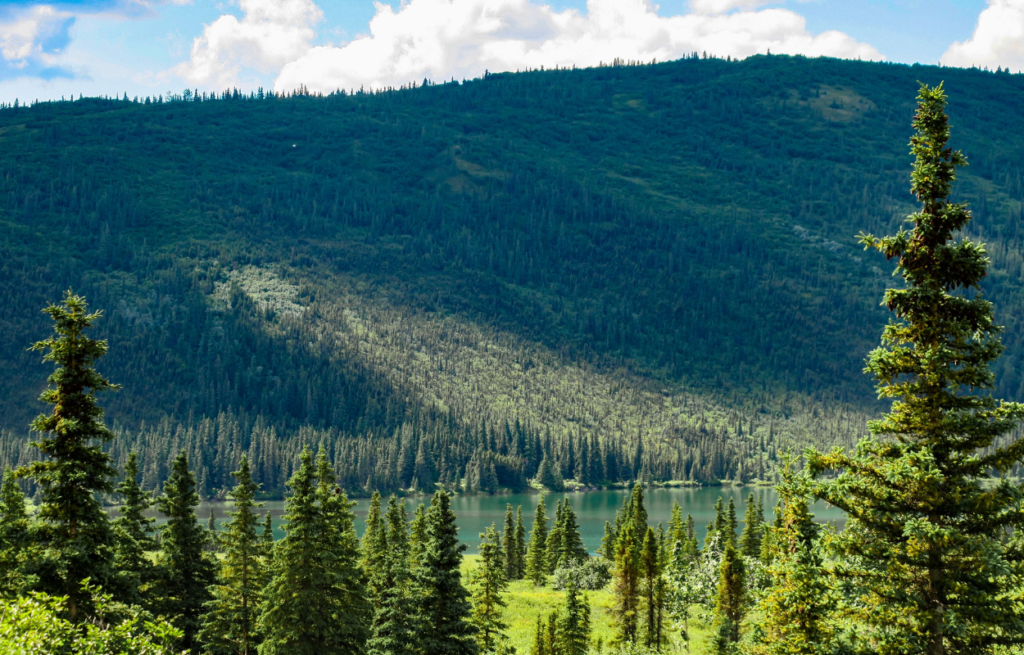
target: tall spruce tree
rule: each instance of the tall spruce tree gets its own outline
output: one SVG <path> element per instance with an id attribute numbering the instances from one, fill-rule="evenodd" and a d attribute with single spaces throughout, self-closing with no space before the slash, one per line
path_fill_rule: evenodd
<path id="1" fill-rule="evenodd" d="M 418 597 L 417 632 L 420 655 L 474 655 L 478 652 L 473 625 L 469 622 L 471 606 L 467 599 L 468 594 L 461 582 L 460 566 L 465 545 L 458 543 L 456 517 L 450 506 L 450 497 L 446 491 L 438 490 L 433 496 L 427 515 L 427 541 L 421 562 L 415 573 L 415 586 Z"/>
<path id="2" fill-rule="evenodd" d="M 424 551 L 426 547 L 427 537 L 427 516 L 425 504 L 420 503 L 415 511 L 413 520 L 410 527 L 410 541 L 409 564 L 410 571 L 414 571 L 420 563 Z"/>
<path id="3" fill-rule="evenodd" d="M 207 602 L 200 637 L 206 651 L 212 654 L 245 655 L 255 654 L 259 642 L 257 624 L 262 597 L 262 585 L 266 579 L 262 554 L 263 545 L 258 530 L 258 519 L 254 510 L 263 505 L 254 501 L 260 486 L 253 481 L 247 457 L 243 454 L 238 470 L 232 473 L 238 482 L 228 496 L 234 503 L 233 511 L 229 512 L 229 519 L 221 536 L 221 546 L 224 556 L 216 583 L 209 589 L 213 599 Z"/>
<path id="4" fill-rule="evenodd" d="M 582 562 L 589 558 L 589 554 L 583 544 L 575 512 L 566 500 L 563 510 L 561 541 L 561 548 L 556 567 L 565 567 Z"/>
<path id="5" fill-rule="evenodd" d="M 168 520 L 162 527 L 160 543 L 161 549 L 158 577 L 159 608 L 183 634 L 180 644 L 182 649 L 198 652 L 198 636 L 205 603 L 211 599 L 209 588 L 215 581 L 216 565 L 207 550 L 209 538 L 206 530 L 199 524 L 195 511 L 200 501 L 196 488 L 196 481 L 190 470 L 185 452 L 181 451 L 172 464 L 171 471 L 164 486 L 164 493 L 155 503 Z"/>
<path id="6" fill-rule="evenodd" d="M 714 619 L 714 652 L 718 654 L 733 653 L 740 638 L 740 628 L 744 613 L 745 593 L 745 566 L 733 543 L 726 539 L 719 570 L 720 574 Z"/>
<path id="7" fill-rule="evenodd" d="M 115 539 L 115 567 L 117 571 L 117 584 L 119 595 L 125 602 L 151 609 L 156 578 L 156 568 L 148 554 L 158 548 L 152 536 L 156 519 L 146 517 L 145 513 L 153 504 L 150 494 L 142 489 L 138 482 L 138 466 L 137 453 L 133 450 L 128 456 L 124 469 L 123 481 L 115 488 L 121 498 L 120 515 L 113 523 Z"/>
<path id="8" fill-rule="evenodd" d="M 640 641 L 645 648 L 659 651 L 666 641 L 664 619 L 667 592 L 662 572 L 659 544 L 652 528 L 648 527 L 645 534 L 640 556 L 640 574 L 641 622 L 639 634 Z"/>
<path id="9" fill-rule="evenodd" d="M 88 338 L 85 333 L 103 313 L 98 311 L 89 314 L 86 299 L 67 291 L 61 304 L 52 304 L 43 310 L 53 319 L 55 335 L 32 345 L 32 350 L 45 351 L 43 360 L 55 364 L 55 369 L 48 379 L 49 387 L 41 393 L 40 400 L 53 406 L 51 413 L 38 416 L 32 423 L 31 430 L 43 436 L 32 444 L 44 457 L 18 470 L 18 475 L 35 480 L 41 492 L 41 503 L 37 518 L 41 525 L 38 536 L 43 549 L 39 583 L 42 590 L 68 597 L 67 608 L 72 621 L 80 619 L 91 598 L 81 587 L 87 577 L 93 585 L 110 587 L 113 577 L 114 541 L 112 527 L 96 495 L 114 492 L 113 482 L 116 472 L 110 456 L 100 448 L 115 436 L 103 423 L 103 409 L 97 404 L 96 393 L 120 388 L 110 383 L 95 370 L 95 363 L 108 352 L 107 341 Z"/>
<path id="10" fill-rule="evenodd" d="M 868 425 L 872 435 L 862 440 L 855 452 L 809 453 L 812 472 L 839 471 L 835 478 L 822 480 L 815 495 L 846 511 L 849 521 L 836 540 L 837 575 L 855 587 L 860 602 L 851 605 L 852 614 L 862 627 L 863 642 L 879 653 L 980 653 L 994 645 L 1024 643 L 1024 605 L 1006 600 L 1017 592 L 1024 567 L 999 536 L 1019 520 L 1022 493 L 1004 477 L 1024 456 L 1024 439 L 1004 439 L 1024 418 L 1024 405 L 997 401 L 989 395 L 995 381 L 990 365 L 1003 351 L 991 304 L 981 296 L 980 285 L 989 264 L 985 249 L 963 234 L 972 217 L 965 205 L 948 202 L 958 166 L 966 165 L 965 156 L 947 146 L 950 134 L 943 87 L 921 86 L 913 122 L 911 191 L 921 203 L 920 210 L 907 218 L 913 227 L 883 238 L 862 234 L 862 244 L 898 261 L 896 270 L 906 284 L 886 290 L 883 302 L 894 315 L 881 336 L 883 345 L 870 354 L 866 370 L 875 376 L 880 396 L 894 399 L 890 412 Z"/>
<path id="11" fill-rule="evenodd" d="M 744 520 L 745 526 L 739 542 L 739 549 L 742 555 L 749 558 L 757 558 L 760 552 L 762 537 L 764 533 L 764 520 L 762 511 L 759 503 L 755 501 L 755 497 L 752 492 L 748 498 Z"/>
<path id="12" fill-rule="evenodd" d="M 306 446 L 300 456 L 300 465 L 287 484 L 292 493 L 286 502 L 284 538 L 275 544 L 272 579 L 265 592 L 258 626 L 263 639 L 259 649 L 260 655 L 310 655 L 327 652 L 349 655 L 362 655 L 368 634 L 369 611 L 358 563 L 359 551 L 351 502 L 334 484 L 334 477 L 322 451 L 314 467 L 312 452 Z"/>
<path id="13" fill-rule="evenodd" d="M 362 561 L 361 566 L 369 582 L 368 588 L 370 593 L 372 603 L 376 609 L 379 602 L 381 591 L 376 584 L 385 578 L 380 575 L 387 549 L 386 534 L 386 528 L 381 513 L 381 497 L 378 491 L 373 492 L 366 520 L 366 525 L 361 542 Z"/>
<path id="14" fill-rule="evenodd" d="M 507 639 L 505 632 L 508 626 L 502 618 L 502 610 L 508 605 L 501 596 L 507 587 L 507 572 L 495 530 L 493 525 L 480 535 L 481 539 L 478 565 L 471 578 L 471 584 L 473 588 L 473 605 L 472 620 L 477 630 L 477 643 L 481 652 L 486 653 L 496 652 Z"/>
<path id="15" fill-rule="evenodd" d="M 565 499 L 560 499 L 556 505 L 555 519 L 551 528 L 546 537 L 546 573 L 551 574 L 557 568 L 563 549 L 563 544 L 565 513 L 564 505 L 566 504 Z"/>
<path id="16" fill-rule="evenodd" d="M 522 518 L 522 506 L 518 505 L 517 511 L 515 531 L 516 553 L 516 571 L 514 579 L 519 580 L 523 579 L 526 574 L 527 546 L 525 527 Z"/>
<path id="17" fill-rule="evenodd" d="M 536 585 L 542 585 L 545 581 L 547 569 L 547 539 L 548 533 L 545 501 L 543 494 L 536 507 L 534 520 L 530 536 L 527 557 L 525 576 Z"/>
<path id="18" fill-rule="evenodd" d="M 371 635 L 367 643 L 367 655 L 412 655 L 416 653 L 415 642 L 414 609 L 410 587 L 409 552 L 409 539 L 404 502 L 400 502 L 393 494 L 389 500 L 385 521 L 387 550 L 382 564 L 377 574 L 382 578 L 376 582 L 376 587 L 382 590 L 379 603 L 374 613 Z"/>
<path id="19" fill-rule="evenodd" d="M 613 574 L 613 587 L 614 603 L 612 611 L 616 621 L 615 643 L 623 644 L 636 642 L 639 635 L 640 625 L 640 587 L 642 574 L 641 561 L 643 543 L 647 530 L 647 513 L 644 505 L 642 487 L 638 482 L 626 498 L 615 540 L 615 554 Z"/>
<path id="20" fill-rule="evenodd" d="M 336 640 L 330 647 L 336 653 L 347 655 L 364 652 L 373 615 L 372 605 L 366 601 L 365 573 L 359 567 L 360 543 L 355 526 L 354 502 L 349 499 L 336 483 L 336 476 L 322 444 L 316 458 L 316 486 L 315 497 L 319 512 L 317 516 L 317 554 L 319 569 L 324 573 L 319 580 L 321 595 L 331 601 L 323 611 L 329 611 L 335 623 L 335 631 L 330 637 Z"/>
<path id="21" fill-rule="evenodd" d="M 509 502 L 506 507 L 506 511 L 503 526 L 503 544 L 504 550 L 503 555 L 507 580 L 513 580 L 517 579 L 518 568 L 517 561 L 517 545 L 514 520 L 512 512 L 512 506 Z"/>

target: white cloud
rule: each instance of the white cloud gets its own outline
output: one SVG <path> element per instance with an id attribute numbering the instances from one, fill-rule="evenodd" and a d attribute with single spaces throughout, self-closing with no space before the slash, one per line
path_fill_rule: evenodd
<path id="1" fill-rule="evenodd" d="M 695 51 L 741 58 L 765 52 L 879 60 L 884 58 L 875 48 L 834 30 L 813 36 L 807 31 L 805 18 L 791 11 L 778 8 L 750 11 L 760 0 L 693 0 L 703 11 L 663 18 L 649 0 L 589 0 L 585 14 L 574 10 L 558 12 L 550 7 L 527 0 L 410 0 L 396 12 L 389 5 L 377 4 L 369 34 L 340 47 L 317 46 L 284 66 L 274 84 L 278 90 L 293 90 L 303 83 L 312 90 L 375 88 L 398 85 L 423 79 L 473 78 L 485 73 L 554 66 L 591 66 L 617 58 L 646 61 L 675 59 Z"/>
<path id="2" fill-rule="evenodd" d="M 70 39 L 69 31 L 74 22 L 73 15 L 46 5 L 38 5 L 25 8 L 19 11 L 9 12 L 0 17 L 0 74 L 24 74 L 46 76 L 69 76 L 67 72 L 54 68 L 56 57 L 67 45 Z"/>
<path id="3" fill-rule="evenodd" d="M 779 0 L 691 0 L 691 8 L 695 13 L 704 14 L 715 14 L 728 12 L 736 9 L 751 10 Z"/>
<path id="4" fill-rule="evenodd" d="M 205 85 L 210 84 L 224 86 L 235 84 L 242 69 L 247 68 L 264 74 L 275 73 L 283 66 L 308 52 L 315 34 L 314 27 L 322 18 L 322 12 L 312 0 L 240 0 L 239 5 L 244 14 L 241 20 L 232 15 L 224 15 L 205 27 L 202 35 L 194 40 L 190 60 L 175 68 L 175 72 L 190 82 Z"/>
<path id="5" fill-rule="evenodd" d="M 966 67 L 974 66 L 995 68 L 1000 66 L 1009 67 L 1014 70 L 1024 70 L 1024 0 L 989 0 L 988 6 L 980 13 L 975 30 L 971 38 L 963 42 L 955 42 L 949 47 L 940 60 L 944 65 Z"/>

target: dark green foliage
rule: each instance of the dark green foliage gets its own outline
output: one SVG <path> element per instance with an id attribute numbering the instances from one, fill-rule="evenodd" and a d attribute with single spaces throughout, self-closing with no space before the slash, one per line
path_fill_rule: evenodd
<path id="1" fill-rule="evenodd" d="M 0 464 L 26 464 L 32 457 L 20 433 L 46 372 L 24 352 L 26 336 L 41 328 L 35 309 L 70 284 L 111 310 L 101 326 L 113 342 L 131 344 L 104 359 L 104 371 L 129 387 L 108 402 L 109 418 L 130 428 L 110 448 L 120 466 L 133 448 L 145 464 L 143 487 L 155 491 L 166 477 L 177 428 L 192 435 L 187 445 L 204 498 L 230 488 L 233 459 L 217 453 L 246 453 L 265 491 L 281 495 L 302 444 L 324 440 L 346 490 L 421 488 L 461 475 L 481 444 L 479 425 L 486 418 L 497 478 L 534 477 L 542 455 L 576 475 L 589 457 L 593 480 L 622 481 L 643 470 L 654 479 L 710 481 L 754 476 L 771 479 L 780 445 L 795 435 L 824 447 L 853 444 L 862 423 L 855 413 L 878 410 L 870 385 L 857 371 L 883 313 L 875 301 L 886 281 L 873 258 L 858 255 L 851 235 L 861 228 L 883 233 L 910 202 L 901 154 L 909 87 L 946 78 L 958 94 L 951 108 L 965 146 L 981 153 L 956 190 L 975 207 L 974 226 L 990 245 L 994 260 L 985 291 L 1010 318 L 1020 315 L 1024 290 L 1018 271 L 1023 80 L 979 71 L 760 55 L 740 62 L 688 59 L 648 66 L 493 75 L 481 80 L 394 92 L 145 104 L 97 99 L 0 111 L 5 140 L 0 159 L 0 286 L 12 325 L 0 337 L 0 429 Z M 431 356 L 460 349 L 440 317 L 465 320 L 566 355 L 555 362 L 515 355 L 524 372 L 579 362 L 606 371 L 614 384 L 646 383 L 673 396 L 685 388 L 679 429 L 647 437 L 638 464 L 635 426 L 619 429 L 620 411 L 602 422 L 558 420 L 559 409 L 576 403 L 556 382 L 514 411 L 533 415 L 504 439 L 505 410 L 443 392 L 450 418 L 391 376 L 394 362 L 355 358 L 360 332 L 342 310 L 351 296 L 433 322 L 422 334 Z M 232 295 L 228 273 L 254 263 L 296 287 L 301 318 L 239 289 Z M 1011 328 L 1005 335 L 1009 356 L 995 365 L 997 392 L 1021 399 L 1024 368 L 1017 365 L 1024 333 Z M 580 417 L 605 413 L 600 401 L 584 400 Z M 537 449 L 533 437 L 551 427 L 553 446 Z M 446 372 L 475 362 L 443 360 Z M 730 408 L 728 420 L 716 420 L 716 405 Z M 397 432 L 402 457 L 390 455 Z"/>
<path id="2" fill-rule="evenodd" d="M 531 645 L 530 655 L 551 655 L 548 650 L 545 641 L 545 630 L 544 632 L 545 623 L 542 617 L 538 617 L 534 639 Z"/>
<path id="3" fill-rule="evenodd" d="M 211 506 L 210 513 L 207 520 L 208 548 L 211 552 L 219 552 L 221 548 L 220 535 L 217 526 L 217 519 L 215 510 Z"/>
<path id="4" fill-rule="evenodd" d="M 714 618 L 714 653 L 734 653 L 735 644 L 739 643 L 741 622 L 744 614 L 745 595 L 745 566 L 741 557 L 732 542 L 726 540 L 720 566 L 720 573 Z"/>
<path id="5" fill-rule="evenodd" d="M 520 551 L 517 527 L 513 517 L 511 504 L 507 504 L 502 533 L 503 541 L 503 558 L 507 580 L 516 580 L 521 579 L 525 568 L 522 561 L 523 555 Z M 521 506 L 518 507 L 518 514 L 521 526 Z"/>
<path id="6" fill-rule="evenodd" d="M 838 471 L 838 476 L 821 482 L 815 494 L 846 511 L 850 519 L 835 541 L 836 572 L 857 598 L 850 613 L 860 624 L 864 647 L 879 653 L 982 653 L 994 645 L 1024 642 L 1024 607 L 1005 598 L 1018 592 L 1022 570 L 1018 553 L 1009 551 L 1000 535 L 1018 522 L 1022 491 L 1004 478 L 1024 458 L 1024 441 L 1011 434 L 1024 417 L 1024 405 L 996 401 L 991 394 L 997 383 L 991 367 L 1003 350 L 991 303 L 982 297 L 979 286 L 990 264 L 986 251 L 964 233 L 973 217 L 964 204 L 949 202 L 957 167 L 967 164 L 962 153 L 947 146 L 950 133 L 943 87 L 920 86 L 910 145 L 915 159 L 910 188 L 920 202 L 920 210 L 907 218 L 912 227 L 882 239 L 862 234 L 862 243 L 898 261 L 896 270 L 905 284 L 885 291 L 884 303 L 894 316 L 883 331 L 882 346 L 871 352 L 866 369 L 875 377 L 880 397 L 892 399 L 891 411 L 869 425 L 871 436 L 862 440 L 854 452 L 810 453 L 812 472 Z"/>
<path id="7" fill-rule="evenodd" d="M 555 568 L 572 566 L 585 560 L 590 556 L 583 544 L 575 512 L 566 499 L 562 510 L 561 524 L 559 529 L 560 543 Z"/>
<path id="8" fill-rule="evenodd" d="M 6 469 L 0 482 L 0 598 L 10 598 L 16 596 L 30 586 L 31 580 L 27 578 L 27 566 L 37 553 L 30 530 L 28 514 L 26 508 L 26 500 L 11 470 Z"/>
<path id="9" fill-rule="evenodd" d="M 515 532 L 516 564 L 516 572 L 515 579 L 522 579 L 526 576 L 527 546 L 525 527 L 522 520 L 522 507 L 520 504 L 517 509 Z"/>
<path id="10" fill-rule="evenodd" d="M 543 584 L 546 576 L 547 568 L 547 553 L 548 531 L 545 500 L 543 494 L 536 507 L 535 514 L 528 547 L 525 573 L 525 577 L 537 585 Z"/>
<path id="11" fill-rule="evenodd" d="M 508 626 L 502 619 L 502 610 L 507 604 L 502 597 L 508 583 L 506 569 L 496 531 L 493 526 L 480 535 L 479 563 L 471 578 L 473 589 L 473 603 L 472 622 L 477 630 L 476 639 L 481 653 L 489 653 L 497 651 L 500 645 L 508 639 L 505 632 Z"/>
<path id="12" fill-rule="evenodd" d="M 381 575 L 387 548 L 387 528 L 381 514 L 381 495 L 375 491 L 372 496 L 366 519 L 366 525 L 361 542 L 361 550 L 362 554 L 361 567 L 370 582 L 368 588 L 373 603 L 376 608 L 381 591 L 377 584 L 386 578 Z"/>
<path id="13" fill-rule="evenodd" d="M 113 523 L 115 542 L 114 567 L 116 571 L 118 594 L 125 602 L 149 608 L 153 607 L 152 597 L 156 580 L 156 568 L 148 554 L 157 549 L 153 534 L 155 519 L 146 517 L 143 513 L 153 505 L 150 494 L 139 487 L 138 478 L 139 474 L 137 456 L 133 450 L 125 464 L 123 481 L 116 488 L 121 500 L 118 517 Z"/>
<path id="14" fill-rule="evenodd" d="M 546 537 L 545 547 L 546 551 L 545 558 L 545 573 L 551 575 L 557 567 L 563 551 L 564 522 L 565 516 L 565 506 L 568 500 L 564 498 L 559 500 L 556 504 L 555 518 L 553 524 Z"/>
<path id="15" fill-rule="evenodd" d="M 254 510 L 263 505 L 254 501 L 260 486 L 253 481 L 247 457 L 243 454 L 238 470 L 233 474 L 239 482 L 228 496 L 235 503 L 220 539 L 220 547 L 224 554 L 215 584 L 209 589 L 213 599 L 207 602 L 200 639 L 206 651 L 215 654 L 232 655 L 238 653 L 245 655 L 254 654 L 260 641 L 256 626 L 262 599 L 263 585 L 267 579 L 263 554 L 265 548 L 258 530 L 258 520 Z"/>
<path id="16" fill-rule="evenodd" d="M 601 545 L 598 551 L 599 554 L 610 560 L 614 559 L 615 553 L 616 532 L 615 527 L 610 521 L 606 521 Z"/>
<path id="17" fill-rule="evenodd" d="M 840 599 L 830 584 L 830 578 L 823 564 L 823 549 L 819 541 L 820 529 L 809 510 L 808 485 L 806 480 L 787 475 L 779 491 L 786 500 L 781 529 L 771 528 L 772 539 L 778 544 L 778 557 L 770 567 L 771 585 L 757 607 L 761 620 L 758 625 L 759 643 L 752 647 L 753 655 L 826 655 L 836 652 L 836 611 Z"/>
<path id="18" fill-rule="evenodd" d="M 411 571 L 415 570 L 422 560 L 422 557 L 426 547 L 427 539 L 427 515 L 426 508 L 422 503 L 417 506 L 410 528 L 410 540 L 409 567 Z"/>
<path id="19" fill-rule="evenodd" d="M 460 566 L 465 545 L 458 542 L 455 516 L 450 507 L 450 497 L 447 492 L 440 490 L 433 495 L 427 515 L 427 540 L 421 563 L 413 574 L 418 606 L 416 622 L 418 629 L 417 635 L 420 655 L 474 655 L 478 652 L 473 625 L 469 622 L 471 607 L 467 599 L 468 594 L 461 582 Z"/>
<path id="20" fill-rule="evenodd" d="M 581 595 L 575 584 L 571 580 L 566 589 L 565 603 L 560 614 L 557 633 L 557 648 L 554 655 L 586 655 L 590 649 L 590 637 L 591 627 L 589 602 L 585 594 Z"/>
<path id="21" fill-rule="evenodd" d="M 744 521 L 744 530 L 740 538 L 738 546 L 741 554 L 746 557 L 753 558 L 759 557 L 764 530 L 764 523 L 763 512 L 759 501 L 755 501 L 755 497 L 752 492 L 748 497 Z"/>
<path id="22" fill-rule="evenodd" d="M 550 491 L 563 491 L 563 480 L 561 474 L 557 469 L 555 465 L 549 458 L 545 457 L 540 463 L 537 474 L 537 481 Z"/>
<path id="23" fill-rule="evenodd" d="M 260 647 L 261 655 L 310 655 L 327 652 L 349 655 L 362 655 L 371 619 L 361 572 L 358 568 L 359 545 L 354 526 L 353 504 L 337 487 L 325 455 L 321 451 L 315 465 L 310 449 L 304 448 L 299 467 L 288 483 L 292 493 L 287 501 L 285 517 L 285 537 L 275 545 L 271 582 L 265 590 L 258 630 L 264 640 Z"/>
<path id="24" fill-rule="evenodd" d="M 612 610 L 616 620 L 616 642 L 621 644 L 637 642 L 642 625 L 641 608 L 641 587 L 643 575 L 643 562 L 642 557 L 644 540 L 649 529 L 646 510 L 644 506 L 642 487 L 638 482 L 627 497 L 622 511 L 619 517 L 619 527 L 616 532 L 613 580 L 614 605 Z"/>
<path id="25" fill-rule="evenodd" d="M 400 503 L 395 495 L 390 497 L 385 522 L 386 533 L 383 538 L 387 547 L 382 564 L 377 573 L 380 579 L 371 584 L 381 590 L 378 605 L 375 610 L 370 639 L 367 643 L 367 655 L 414 655 L 416 638 L 414 621 L 415 607 L 410 584 L 411 578 L 409 566 L 409 535 L 404 502 Z"/>
<path id="26" fill-rule="evenodd" d="M 67 291 L 61 305 L 51 304 L 43 311 L 53 319 L 55 336 L 33 344 L 32 350 L 45 352 L 43 360 L 55 364 L 55 369 L 47 380 L 50 385 L 40 396 L 40 400 L 54 406 L 51 413 L 38 416 L 32 423 L 32 431 L 43 436 L 32 444 L 45 458 L 20 469 L 18 474 L 34 481 L 43 490 L 38 518 L 42 525 L 40 536 L 46 562 L 40 569 L 40 583 L 45 591 L 68 597 L 67 608 L 73 620 L 79 618 L 80 603 L 89 601 L 82 592 L 82 580 L 89 579 L 93 585 L 109 586 L 113 578 L 113 530 L 95 494 L 113 492 L 112 478 L 116 475 L 111 458 L 99 447 L 115 435 L 103 424 L 103 410 L 96 402 L 96 393 L 119 388 L 110 383 L 95 370 L 95 363 L 107 353 L 107 342 L 86 337 L 85 333 L 102 312 L 89 313 L 85 299 Z"/>
<path id="27" fill-rule="evenodd" d="M 647 527 L 640 555 L 640 572 L 641 622 L 638 641 L 648 648 L 658 650 L 666 643 L 666 587 L 659 553 L 660 549 L 653 528 Z"/>
<path id="28" fill-rule="evenodd" d="M 156 604 L 160 614 L 166 615 L 183 634 L 179 647 L 190 651 L 198 647 L 198 635 L 205 604 L 211 599 L 209 588 L 215 582 L 216 564 L 207 550 L 209 539 L 208 533 L 199 523 L 194 510 L 199 503 L 194 475 L 190 472 L 185 452 L 181 452 L 173 462 L 171 472 L 164 486 L 164 493 L 155 503 L 168 520 L 161 528 L 160 553 Z"/>

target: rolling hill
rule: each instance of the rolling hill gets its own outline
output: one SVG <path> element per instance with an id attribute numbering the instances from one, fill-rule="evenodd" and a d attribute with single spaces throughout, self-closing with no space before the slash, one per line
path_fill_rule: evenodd
<path id="1" fill-rule="evenodd" d="M 17 463 L 31 456 L 26 429 L 47 371 L 26 347 L 49 331 L 40 309 L 71 287 L 107 313 L 95 330 L 112 344 L 101 371 L 125 388 L 104 401 L 121 435 L 112 447 L 116 458 L 140 448 L 148 486 L 158 486 L 174 453 L 184 447 L 199 472 L 204 496 L 220 493 L 241 452 L 249 452 L 269 493 L 279 493 L 302 443 L 325 443 L 350 490 L 425 488 L 438 481 L 472 491 L 523 486 L 547 460 L 560 475 L 591 485 L 639 477 L 699 481 L 769 479 L 782 449 L 852 443 L 879 406 L 862 366 L 888 316 L 879 303 L 893 266 L 858 247 L 857 233 L 893 231 L 910 211 L 908 142 L 917 82 L 947 83 L 954 142 L 970 159 L 955 192 L 974 208 L 973 234 L 985 242 L 994 262 L 984 292 L 995 302 L 1008 350 L 997 370 L 1000 396 L 1024 399 L 1021 244 L 1024 77 L 1007 73 L 760 55 L 740 62 L 698 57 L 658 64 L 489 75 L 479 80 L 358 94 L 221 94 L 152 99 L 83 99 L 0 109 L 0 289 L 6 302 L 0 321 L 0 462 Z"/>

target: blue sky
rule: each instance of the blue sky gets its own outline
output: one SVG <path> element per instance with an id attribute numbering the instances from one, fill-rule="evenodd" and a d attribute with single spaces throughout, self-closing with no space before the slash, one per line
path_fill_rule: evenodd
<path id="1" fill-rule="evenodd" d="M 210 91 L 229 87 L 290 89 L 302 84 L 314 89 L 396 86 L 414 80 L 474 77 L 492 71 L 544 66 L 590 66 L 613 58 L 666 60 L 696 50 L 741 58 L 766 51 L 962 66 L 1008 67 L 1015 71 L 1024 69 L 1024 0 L 663 0 L 658 6 L 648 0 L 411 0 L 375 4 L 372 0 L 70 0 L 66 1 L 0 0 L 0 102 L 55 98 L 74 94 L 147 96 L 193 88 Z"/>

